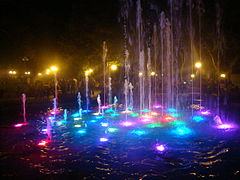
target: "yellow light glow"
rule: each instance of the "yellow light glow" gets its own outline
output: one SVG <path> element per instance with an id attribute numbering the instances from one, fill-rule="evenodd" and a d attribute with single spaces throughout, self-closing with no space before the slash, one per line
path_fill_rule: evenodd
<path id="1" fill-rule="evenodd" d="M 155 76 L 157 74 L 155 72 L 151 72 L 151 76 Z"/>
<path id="2" fill-rule="evenodd" d="M 227 75 L 223 73 L 221 74 L 220 75 L 221 78 L 225 78 L 226 76 Z"/>
<path id="3" fill-rule="evenodd" d="M 195 74 L 191 74 L 191 76 L 190 74 L 191 78 L 195 78 Z"/>
<path id="4" fill-rule="evenodd" d="M 55 72 L 58 71 L 58 67 L 54 66 L 52 66 L 50 67 L 51 71 Z"/>
<path id="5" fill-rule="evenodd" d="M 16 71 L 13 71 L 12 74 L 16 74 Z"/>
<path id="6" fill-rule="evenodd" d="M 117 70 L 117 65 L 114 64 L 110 66 L 111 70 L 113 71 Z"/>
<path id="7" fill-rule="evenodd" d="M 7 73 L 12 74 L 16 74 L 16 71 L 13 71 L 11 70 Z"/>
<path id="8" fill-rule="evenodd" d="M 30 75 L 30 74 L 29 70 L 28 72 L 23 73 L 26 75 Z"/>
<path id="9" fill-rule="evenodd" d="M 46 72 L 47 75 L 51 74 L 50 73 L 50 69 L 47 69 Z"/>
<path id="10" fill-rule="evenodd" d="M 139 76 L 143 76 L 143 73 L 141 72 L 139 72 Z"/>
<path id="11" fill-rule="evenodd" d="M 13 74 L 13 71 L 9 71 L 9 74 Z"/>
<path id="12" fill-rule="evenodd" d="M 201 68 L 202 64 L 201 62 L 196 62 L 195 65 L 196 68 Z"/>
<path id="13" fill-rule="evenodd" d="M 91 74 L 93 71 L 93 69 L 89 69 L 85 71 L 85 75 L 87 76 Z"/>
<path id="14" fill-rule="evenodd" d="M 38 73 L 38 76 L 42 76 L 42 73 Z"/>
<path id="15" fill-rule="evenodd" d="M 93 69 L 91 69 L 87 70 L 91 73 L 93 72 Z"/>

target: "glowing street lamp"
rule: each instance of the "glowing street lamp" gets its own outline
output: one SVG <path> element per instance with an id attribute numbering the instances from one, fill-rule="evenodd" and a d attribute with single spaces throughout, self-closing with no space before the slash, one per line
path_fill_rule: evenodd
<path id="1" fill-rule="evenodd" d="M 202 67 L 202 63 L 200 62 L 196 62 L 195 65 L 196 68 L 200 69 Z"/>
<path id="2" fill-rule="evenodd" d="M 54 66 L 51 66 L 50 69 L 52 72 L 57 72 L 58 71 L 58 67 Z"/>
<path id="3" fill-rule="evenodd" d="M 42 73 L 38 73 L 38 76 L 42 76 Z"/>
<path id="4" fill-rule="evenodd" d="M 116 71 L 117 69 L 117 65 L 114 64 L 110 66 L 110 68 L 112 71 Z"/>
<path id="5" fill-rule="evenodd" d="M 46 74 L 49 75 L 51 71 L 50 69 L 46 69 Z"/>
<path id="6" fill-rule="evenodd" d="M 191 78 L 195 78 L 195 74 L 191 74 L 190 76 Z"/>
<path id="7" fill-rule="evenodd" d="M 150 74 L 151 76 L 155 76 L 157 74 L 155 72 L 151 72 Z"/>
<path id="8" fill-rule="evenodd" d="M 140 77 L 144 75 L 143 74 L 142 72 L 139 72 L 139 75 Z"/>
<path id="9" fill-rule="evenodd" d="M 221 74 L 220 75 L 221 78 L 226 78 L 226 74 L 223 73 Z"/>
<path id="10" fill-rule="evenodd" d="M 28 72 L 23 73 L 26 75 L 30 75 L 30 74 L 29 70 Z"/>
<path id="11" fill-rule="evenodd" d="M 11 71 L 7 72 L 12 75 L 15 75 L 16 73 L 16 71 L 9 70 Z"/>

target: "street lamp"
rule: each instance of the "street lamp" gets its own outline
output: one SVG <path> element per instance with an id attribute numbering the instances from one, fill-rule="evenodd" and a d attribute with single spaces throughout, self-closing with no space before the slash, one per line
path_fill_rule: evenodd
<path id="1" fill-rule="evenodd" d="M 200 62 L 196 62 L 195 65 L 196 68 L 200 69 L 202 67 L 202 63 Z"/>
<path id="2" fill-rule="evenodd" d="M 221 78 L 226 78 L 226 74 L 223 73 L 221 74 L 220 75 Z"/>
<path id="3" fill-rule="evenodd" d="M 151 72 L 150 74 L 151 76 L 155 76 L 157 74 L 155 72 Z"/>
<path id="4" fill-rule="evenodd" d="M 38 73 L 38 76 L 42 76 L 42 73 Z"/>
<path id="5" fill-rule="evenodd" d="M 110 68 L 112 71 L 116 71 L 117 69 L 117 65 L 114 64 L 110 66 Z"/>
<path id="6" fill-rule="evenodd" d="M 195 74 L 191 74 L 190 76 L 191 78 L 195 78 Z"/>

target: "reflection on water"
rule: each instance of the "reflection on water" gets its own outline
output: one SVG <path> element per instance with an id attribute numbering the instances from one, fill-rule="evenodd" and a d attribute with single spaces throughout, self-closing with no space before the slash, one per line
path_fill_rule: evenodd
<path id="1" fill-rule="evenodd" d="M 109 127 L 103 127 L 98 119 L 97 123 L 90 118 L 87 122 L 86 133 L 77 133 L 81 128 L 74 127 L 73 122 L 69 122 L 60 126 L 55 128 L 53 132 L 53 141 L 46 146 L 40 147 L 36 146 L 37 142 L 46 136 L 41 132 L 42 124 L 37 122 L 32 126 L 24 127 L 15 134 L 5 134 L 9 141 L 5 148 L 5 155 L 2 151 L 1 157 L 1 161 L 7 163 L 6 167 L 17 160 L 26 167 L 22 171 L 14 174 L 11 170 L 5 168 L 2 176 L 12 176 L 26 174 L 32 172 L 32 175 L 59 175 L 81 177 L 86 177 L 86 179 L 96 179 L 101 178 L 114 179 L 137 179 L 182 178 L 191 178 L 196 177 L 200 178 L 225 177 L 238 177 L 240 169 L 238 163 L 239 159 L 240 138 L 238 129 L 234 131 L 226 131 L 215 129 L 209 125 L 195 125 L 189 126 L 194 132 L 185 136 L 178 136 L 170 133 L 172 127 L 162 126 L 156 128 L 138 127 L 120 127 L 117 122 L 110 123 L 112 127 L 118 128 L 118 131 L 110 132 L 106 130 Z M 156 151 L 155 146 L 158 143 L 165 144 L 166 150 L 162 152 Z M 140 130 L 148 133 L 143 134 L 130 133 L 134 130 Z M 108 138 L 108 142 L 100 142 L 99 139 L 103 137 Z M 10 146 L 14 141 L 15 145 L 11 147 Z M 14 131 L 12 128 L 6 131 Z M 20 135 L 16 138 L 17 133 Z"/>

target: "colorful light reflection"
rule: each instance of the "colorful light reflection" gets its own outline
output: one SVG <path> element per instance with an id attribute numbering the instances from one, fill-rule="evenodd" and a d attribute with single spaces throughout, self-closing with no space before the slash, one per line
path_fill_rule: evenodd
<path id="1" fill-rule="evenodd" d="M 193 116 L 193 118 L 192 119 L 196 122 L 200 122 L 204 120 L 205 119 L 201 116 Z"/>
<path id="2" fill-rule="evenodd" d="M 122 121 L 121 125 L 127 127 L 132 126 L 134 123 L 127 121 L 123 122 Z"/>
<path id="3" fill-rule="evenodd" d="M 19 124 L 15 124 L 14 127 L 19 127 L 26 126 L 28 124 L 26 123 L 17 123 Z"/>
<path id="4" fill-rule="evenodd" d="M 144 135 L 148 134 L 147 133 L 146 131 L 142 130 L 134 130 L 132 131 L 131 132 L 131 133 L 139 136 Z"/>
<path id="5" fill-rule="evenodd" d="M 172 130 L 172 134 L 173 132 L 174 134 L 182 136 L 187 135 L 192 133 L 192 130 L 186 127 L 177 127 L 176 129 Z"/>
<path id="6" fill-rule="evenodd" d="M 100 138 L 100 142 L 106 142 L 110 139 L 107 138 Z"/>
<path id="7" fill-rule="evenodd" d="M 221 129 L 226 129 L 224 130 L 228 129 L 232 129 L 235 128 L 235 125 L 231 124 L 224 123 L 226 124 L 221 124 L 216 127 L 216 128 Z"/>
<path id="8" fill-rule="evenodd" d="M 164 145 L 162 144 L 158 145 L 160 144 L 158 144 L 155 146 L 156 150 L 162 152 L 166 150 L 164 149 L 166 149 Z"/>
<path id="9" fill-rule="evenodd" d="M 48 141 L 46 140 L 41 140 L 38 144 L 38 146 L 46 146 L 48 143 Z"/>
<path id="10" fill-rule="evenodd" d="M 108 128 L 107 131 L 111 133 L 114 133 L 118 131 L 118 129 L 116 128 Z"/>

